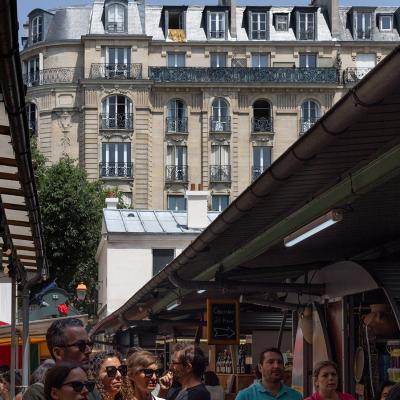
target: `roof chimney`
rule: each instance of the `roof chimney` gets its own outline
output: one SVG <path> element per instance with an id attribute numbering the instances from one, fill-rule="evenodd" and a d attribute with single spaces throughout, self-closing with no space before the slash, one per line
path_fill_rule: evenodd
<path id="1" fill-rule="evenodd" d="M 218 4 L 222 6 L 227 6 L 229 7 L 230 17 L 229 25 L 230 33 L 232 38 L 236 38 L 237 36 L 236 14 L 236 0 L 218 0 Z"/>
<path id="2" fill-rule="evenodd" d="M 188 229 L 203 229 L 209 225 L 209 222 L 207 214 L 208 210 L 207 206 L 207 202 L 209 191 L 203 191 L 189 190 L 191 191 L 186 191 L 185 196 L 187 200 L 187 223 Z"/>
<path id="3" fill-rule="evenodd" d="M 109 209 L 117 209 L 118 199 L 119 198 L 114 197 L 110 197 L 105 199 L 106 204 L 106 208 Z"/>

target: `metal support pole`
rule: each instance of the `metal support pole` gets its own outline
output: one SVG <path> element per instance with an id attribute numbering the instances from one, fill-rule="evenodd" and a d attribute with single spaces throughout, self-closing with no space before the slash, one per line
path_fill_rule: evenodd
<path id="1" fill-rule="evenodd" d="M 10 369 L 11 373 L 10 378 L 10 398 L 13 399 L 15 398 L 15 379 L 16 363 L 16 359 L 18 352 L 17 346 L 18 346 L 16 331 L 16 317 L 17 303 L 16 280 L 15 275 L 13 272 L 11 283 L 12 287 L 11 296 L 12 296 L 11 303 L 11 346 Z"/>
<path id="2" fill-rule="evenodd" d="M 22 385 L 25 390 L 29 386 L 30 363 L 30 354 L 29 331 L 29 286 L 25 283 L 24 288 L 23 286 L 22 300 L 23 330 L 22 341 L 23 345 L 22 372 Z"/>
<path id="3" fill-rule="evenodd" d="M 281 322 L 280 329 L 278 334 L 277 343 L 276 347 L 280 350 L 283 336 L 284 330 L 286 323 L 287 316 L 289 311 L 284 309 Z"/>

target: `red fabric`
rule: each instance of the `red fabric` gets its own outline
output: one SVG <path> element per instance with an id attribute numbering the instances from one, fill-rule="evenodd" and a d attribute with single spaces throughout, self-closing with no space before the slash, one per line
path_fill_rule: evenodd
<path id="1" fill-rule="evenodd" d="M 63 304 L 59 304 L 58 306 L 58 310 L 61 315 L 66 316 L 68 315 L 69 311 L 69 310 L 68 306 L 64 303 Z"/>
<path id="2" fill-rule="evenodd" d="M 339 392 L 338 393 L 339 400 L 355 400 L 353 396 L 347 393 L 343 393 Z M 303 400 L 323 400 L 323 399 L 318 392 L 314 392 L 312 396 L 306 398 Z"/>

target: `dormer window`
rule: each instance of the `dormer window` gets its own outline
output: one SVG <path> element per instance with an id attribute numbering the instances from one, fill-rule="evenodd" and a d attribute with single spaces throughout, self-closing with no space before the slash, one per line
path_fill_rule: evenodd
<path id="1" fill-rule="evenodd" d="M 276 31 L 288 31 L 289 26 L 288 19 L 288 14 L 275 14 L 275 27 Z"/>
<path id="2" fill-rule="evenodd" d="M 166 6 L 163 8 L 163 12 L 164 22 L 163 20 L 164 28 L 164 33 L 165 37 L 172 41 L 177 42 L 184 42 L 186 39 L 186 7 L 178 7 Z"/>
<path id="3" fill-rule="evenodd" d="M 297 26 L 298 34 L 298 39 L 301 40 L 315 40 L 315 13 L 311 12 L 298 12 L 298 22 Z"/>
<path id="4" fill-rule="evenodd" d="M 355 16 L 355 31 L 356 35 L 355 35 L 357 39 L 371 39 L 372 35 L 372 13 L 370 12 L 357 12 Z"/>
<path id="5" fill-rule="evenodd" d="M 208 27 L 209 31 L 209 38 L 214 39 L 225 39 L 226 33 L 226 17 L 225 12 L 210 12 L 209 15 Z"/>
<path id="6" fill-rule="evenodd" d="M 392 15 L 380 15 L 379 18 L 379 27 L 380 31 L 392 31 L 393 22 L 393 18 Z"/>
<path id="7" fill-rule="evenodd" d="M 107 6 L 106 11 L 106 31 L 109 33 L 122 33 L 126 31 L 126 17 L 127 13 L 126 6 L 120 3 L 112 3 Z"/>
<path id="8" fill-rule="evenodd" d="M 34 44 L 43 40 L 43 17 L 41 16 L 37 16 L 32 19 L 31 28 L 31 32 L 32 44 Z"/>
<path id="9" fill-rule="evenodd" d="M 254 40 L 264 40 L 266 39 L 267 31 L 267 13 L 261 12 L 252 12 L 251 15 L 252 22 L 251 31 L 251 38 Z"/>

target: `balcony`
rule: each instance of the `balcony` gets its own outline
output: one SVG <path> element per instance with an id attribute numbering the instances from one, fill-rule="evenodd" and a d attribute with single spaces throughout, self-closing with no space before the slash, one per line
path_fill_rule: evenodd
<path id="1" fill-rule="evenodd" d="M 255 133 L 266 133 L 264 132 L 272 133 L 273 131 L 273 121 L 271 117 L 254 117 L 252 120 L 252 132 Z"/>
<path id="2" fill-rule="evenodd" d="M 133 178 L 133 162 L 99 162 L 99 174 L 101 178 Z"/>
<path id="3" fill-rule="evenodd" d="M 231 165 L 211 165 L 210 168 L 210 182 L 215 183 L 227 183 L 231 182 Z"/>
<path id="4" fill-rule="evenodd" d="M 188 133 L 188 118 L 186 117 L 181 118 L 167 117 L 166 120 L 166 132 L 169 133 Z"/>
<path id="5" fill-rule="evenodd" d="M 187 183 L 188 181 L 188 166 L 186 165 L 167 165 L 166 168 L 166 175 L 165 179 L 167 183 Z"/>
<path id="6" fill-rule="evenodd" d="M 300 132 L 299 130 L 300 135 L 301 135 L 307 132 L 319 119 L 319 117 L 309 117 L 307 118 L 300 118 Z"/>
<path id="7" fill-rule="evenodd" d="M 108 22 L 106 26 L 106 31 L 109 33 L 124 33 L 125 31 L 125 26 L 124 22 Z"/>
<path id="8" fill-rule="evenodd" d="M 210 39 L 224 39 L 225 37 L 225 30 L 211 30 L 210 29 L 209 34 Z"/>
<path id="9" fill-rule="evenodd" d="M 267 168 L 267 166 L 253 166 L 252 169 L 252 181 L 255 181 Z"/>
<path id="10" fill-rule="evenodd" d="M 23 79 L 24 83 L 29 87 L 49 84 L 62 83 L 77 83 L 83 76 L 83 69 L 71 67 L 72 68 L 50 68 L 24 74 Z"/>
<path id="11" fill-rule="evenodd" d="M 118 79 L 116 80 L 141 79 L 142 77 L 142 63 L 136 63 L 132 64 L 130 63 L 125 63 L 121 64 L 92 64 L 90 72 L 90 79 Z"/>
<path id="12" fill-rule="evenodd" d="M 114 129 L 133 130 L 133 113 L 104 113 L 100 115 L 100 129 Z"/>
<path id="13" fill-rule="evenodd" d="M 374 68 L 347 68 L 343 73 L 343 81 L 345 84 L 348 83 L 356 83 L 364 77 L 366 74 Z"/>
<path id="14" fill-rule="evenodd" d="M 222 116 L 218 117 L 211 117 L 210 120 L 210 130 L 208 130 L 212 133 L 230 133 L 231 131 L 231 120 L 230 116 Z"/>
<path id="15" fill-rule="evenodd" d="M 281 67 L 259 68 L 237 67 L 149 67 L 149 79 L 158 82 L 177 82 L 181 83 L 188 82 L 196 82 L 200 83 L 211 82 L 230 83 L 234 82 L 251 83 L 263 83 L 267 82 L 276 83 L 324 83 L 337 84 L 339 75 L 336 68 L 327 68 L 323 67 L 313 68 L 293 68 Z"/>
<path id="16" fill-rule="evenodd" d="M 299 40 L 314 40 L 315 36 L 315 34 L 314 29 L 301 29 L 299 32 Z"/>

